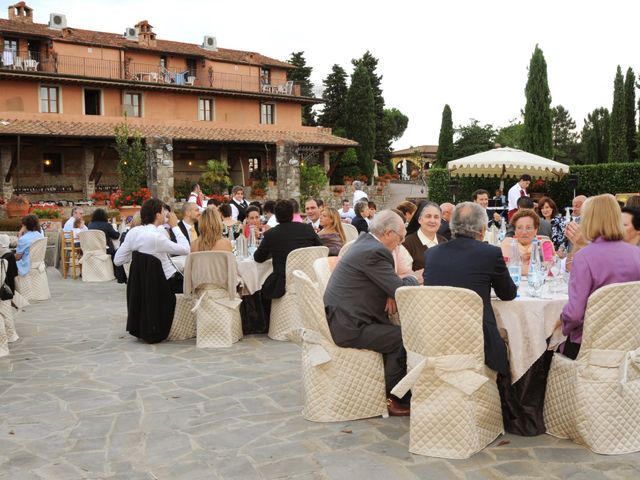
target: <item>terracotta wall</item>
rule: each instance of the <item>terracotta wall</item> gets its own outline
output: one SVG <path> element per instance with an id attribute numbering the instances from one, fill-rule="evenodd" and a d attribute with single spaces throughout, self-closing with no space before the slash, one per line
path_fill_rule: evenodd
<path id="1" fill-rule="evenodd" d="M 64 42 L 54 41 L 54 50 L 59 55 L 64 55 L 76 57 L 96 59 L 118 61 L 120 61 L 120 50 L 116 48 L 108 48 L 73 44 Z"/>

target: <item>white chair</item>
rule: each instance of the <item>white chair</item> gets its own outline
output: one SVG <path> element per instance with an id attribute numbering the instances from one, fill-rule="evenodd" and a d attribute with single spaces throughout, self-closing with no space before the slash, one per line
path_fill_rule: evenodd
<path id="1" fill-rule="evenodd" d="M 332 272 L 329 265 L 329 257 L 323 257 L 316 259 L 313 263 L 313 268 L 318 285 L 319 290 L 321 294 L 325 294 L 324 293 Z"/>
<path id="2" fill-rule="evenodd" d="M 195 81 L 196 77 L 191 75 L 186 76 L 185 85 L 193 86 Z"/>
<path id="3" fill-rule="evenodd" d="M 346 242 L 340 250 L 339 253 L 339 257 L 343 257 L 348 251 L 355 242 L 355 240 L 351 240 L 351 241 Z"/>
<path id="4" fill-rule="evenodd" d="M 640 451 L 640 281 L 605 286 L 592 293 L 588 300 L 584 321 L 582 343 L 576 360 L 572 360 L 558 353 L 554 354 L 547 382 L 544 410 L 544 421 L 548 434 L 561 438 L 568 438 L 600 454 L 622 454 Z"/>
<path id="5" fill-rule="evenodd" d="M 272 300 L 269 329 L 268 336 L 274 340 L 287 341 L 292 339 L 288 337 L 293 331 L 297 330 L 301 327 L 301 323 L 292 275 L 294 270 L 301 270 L 311 278 L 315 278 L 315 274 L 313 270 L 313 263 L 316 259 L 328 256 L 328 248 L 323 246 L 315 246 L 296 249 L 288 254 L 286 262 L 286 278 L 285 293 L 283 297 Z"/>
<path id="6" fill-rule="evenodd" d="M 31 244 L 29 253 L 30 263 L 30 271 L 25 275 L 18 275 L 15 282 L 16 290 L 28 301 L 39 301 L 51 298 L 46 271 L 46 266 L 44 262 L 47 241 L 46 237 L 41 239 L 36 240 Z"/>
<path id="7" fill-rule="evenodd" d="M 232 253 L 208 251 L 190 254 L 186 259 L 184 273 L 184 295 L 194 295 L 198 297 L 192 309 L 195 313 L 197 334 L 196 347 L 203 348 L 229 347 L 242 338 L 242 326 L 239 308 L 242 301 L 237 292 L 237 269 L 236 260 Z"/>
<path id="8" fill-rule="evenodd" d="M 15 329 L 13 317 L 13 310 L 11 304 L 11 300 L 7 300 L 3 301 L 0 301 L 0 357 L 5 356 L 9 354 L 9 348 L 8 344 L 17 341 L 19 338 Z M 4 284 L 8 264 L 7 260 L 0 260 L 2 263 L 2 269 L 0 269 L 0 285 Z"/>
<path id="9" fill-rule="evenodd" d="M 196 317 L 192 310 L 195 304 L 194 300 L 190 295 L 176 294 L 176 303 L 171 328 L 166 341 L 177 341 L 195 338 L 197 334 Z"/>
<path id="10" fill-rule="evenodd" d="M 15 69 L 24 70 L 24 61 L 21 57 L 17 56 L 16 56 L 14 60 L 13 68 Z"/>
<path id="11" fill-rule="evenodd" d="M 391 392 L 401 398 L 408 389 L 412 389 L 409 451 L 416 454 L 455 459 L 467 458 L 485 447 L 503 432 L 501 405 L 494 373 L 484 365 L 483 319 L 483 302 L 479 295 L 469 290 L 451 287 L 401 287 L 396 292 L 396 300 L 401 321 L 403 342 L 408 354 L 408 363 L 415 365 Z"/>
<path id="12" fill-rule="evenodd" d="M 88 230 L 79 233 L 80 247 L 83 253 L 79 263 L 82 265 L 82 280 L 85 282 L 103 282 L 115 280 L 112 258 L 106 251 L 106 237 L 104 232 L 99 230 Z"/>
<path id="13" fill-rule="evenodd" d="M 338 347 L 333 341 L 326 318 L 321 293 L 304 272 L 296 270 L 293 275 L 302 314 L 302 367 L 303 417 L 308 420 L 319 422 L 334 422 L 368 418 L 387 414 L 383 360 L 381 354 L 369 350 Z"/>
<path id="14" fill-rule="evenodd" d="M 345 237 L 346 242 L 351 242 L 351 241 L 356 239 L 359 235 L 358 230 L 353 225 L 346 223 L 342 223 L 342 225 L 345 235 L 346 239 Z"/>

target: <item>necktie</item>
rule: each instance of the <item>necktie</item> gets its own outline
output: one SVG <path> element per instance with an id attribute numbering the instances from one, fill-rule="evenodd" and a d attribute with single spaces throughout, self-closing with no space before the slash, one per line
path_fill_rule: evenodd
<path id="1" fill-rule="evenodd" d="M 192 227 L 190 231 L 191 240 L 192 242 L 196 240 L 198 237 L 198 235 L 195 229 L 195 227 Z"/>
<path id="2" fill-rule="evenodd" d="M 520 197 L 522 197 L 526 196 L 526 195 L 525 191 L 521 189 L 520 193 Z"/>

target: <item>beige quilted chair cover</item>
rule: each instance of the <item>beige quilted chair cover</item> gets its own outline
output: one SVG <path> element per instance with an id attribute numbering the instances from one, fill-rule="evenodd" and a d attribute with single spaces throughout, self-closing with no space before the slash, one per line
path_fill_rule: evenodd
<path id="1" fill-rule="evenodd" d="M 6 342 L 11 343 L 17 341 L 19 337 L 16 331 L 14 323 L 14 314 L 11 300 L 7 300 L 5 301 L 0 301 L 0 324 L 2 324 L 6 335 Z M 8 263 L 7 260 L 0 260 L 4 264 L 4 269 L 0 269 L 0 286 L 4 283 L 6 275 L 6 271 Z M 2 356 L 2 347 L 3 341 L 2 333 L 0 330 L 0 356 Z"/>
<path id="2" fill-rule="evenodd" d="M 339 252 L 339 256 L 342 257 L 344 256 L 353 244 L 355 241 L 356 240 L 353 240 L 346 242 L 340 250 Z"/>
<path id="3" fill-rule="evenodd" d="M 45 256 L 47 240 L 46 237 L 37 240 L 32 243 L 30 247 L 30 271 L 24 276 L 18 275 L 15 282 L 16 290 L 28 301 L 34 301 L 47 300 L 51 297 L 46 274 Z"/>
<path id="4" fill-rule="evenodd" d="M 299 270 L 303 272 L 311 279 L 315 279 L 315 274 L 313 268 L 314 261 L 319 258 L 328 257 L 328 248 L 323 246 L 316 246 L 314 247 L 307 247 L 294 250 L 287 255 L 286 268 L 286 290 L 284 296 L 278 299 L 274 299 L 272 303 L 270 317 L 270 323 L 268 335 L 271 339 L 283 341 L 291 340 L 290 336 L 293 332 L 301 328 L 300 310 L 298 306 L 293 278 L 292 274 L 294 270 Z"/>
<path id="5" fill-rule="evenodd" d="M 412 389 L 409 451 L 416 454 L 455 459 L 467 458 L 481 450 L 503 432 L 503 426 L 500 399 L 496 383 L 489 378 L 493 376 L 484 364 L 484 349 L 482 319 L 483 315 L 483 302 L 476 293 L 469 290 L 451 287 L 402 287 L 396 291 L 396 300 L 402 324 L 403 343 L 414 366 L 392 392 L 401 398 L 408 389 Z"/>
<path id="6" fill-rule="evenodd" d="M 203 348 L 229 347 L 242 338 L 242 328 L 239 308 L 242 301 L 237 293 L 237 270 L 235 257 L 229 252 L 197 252 L 189 255 L 186 260 L 184 273 L 185 279 L 184 291 L 186 296 L 195 294 L 197 299 L 192 310 L 195 314 L 196 320 L 196 347 Z"/>
<path id="7" fill-rule="evenodd" d="M 606 286 L 594 291 L 589 298 L 585 314 L 582 343 L 579 353 L 575 361 L 557 353 L 554 356 L 548 378 L 544 410 L 544 417 L 547 433 L 560 438 L 569 438 L 599 454 L 622 454 L 640 451 L 640 281 Z"/>
<path id="8" fill-rule="evenodd" d="M 345 235 L 345 243 L 347 243 L 353 241 L 357 238 L 359 234 L 357 228 L 350 224 L 344 223 L 342 225 Z"/>
<path id="9" fill-rule="evenodd" d="M 82 266 L 82 280 L 86 282 L 101 282 L 110 281 L 115 279 L 112 260 L 111 256 L 106 253 L 106 237 L 103 231 L 97 230 L 87 230 L 79 233 L 80 247 L 83 253 L 80 263 Z"/>
<path id="10" fill-rule="evenodd" d="M 175 341 L 196 338 L 196 317 L 192 310 L 195 304 L 194 298 L 183 294 L 176 294 L 176 304 L 171 328 L 166 341 Z"/>
<path id="11" fill-rule="evenodd" d="M 313 263 L 313 268 L 319 289 L 321 294 L 324 294 L 326 287 L 331 276 L 331 270 L 330 270 L 328 257 L 317 258 Z"/>
<path id="12" fill-rule="evenodd" d="M 316 285 L 302 271 L 295 271 L 293 275 L 301 305 L 303 329 L 302 334 L 302 357 L 303 415 L 305 419 L 318 422 L 345 421 L 387 415 L 383 362 L 381 354 L 367 350 L 338 347 L 333 341 L 326 319 L 322 297 Z"/>

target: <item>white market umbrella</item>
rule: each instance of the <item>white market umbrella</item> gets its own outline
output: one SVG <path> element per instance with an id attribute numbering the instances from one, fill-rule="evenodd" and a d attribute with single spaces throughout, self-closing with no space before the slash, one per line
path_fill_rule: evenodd
<path id="1" fill-rule="evenodd" d="M 501 178 L 501 189 L 503 189 L 504 178 L 510 176 L 518 177 L 524 173 L 538 178 L 549 179 L 557 179 L 569 173 L 569 166 L 528 152 L 512 148 L 505 147 L 497 148 L 484 152 L 479 153 L 448 162 L 447 167 L 451 176 L 496 176 Z"/>

